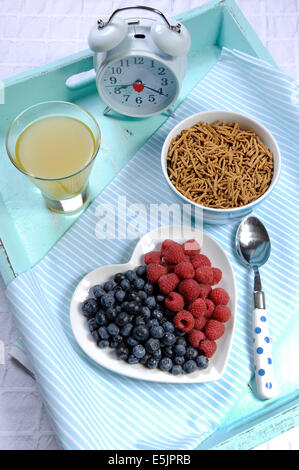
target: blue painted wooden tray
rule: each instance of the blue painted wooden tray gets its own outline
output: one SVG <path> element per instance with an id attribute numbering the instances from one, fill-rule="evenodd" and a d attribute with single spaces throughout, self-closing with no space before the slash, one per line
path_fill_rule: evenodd
<path id="1" fill-rule="evenodd" d="M 65 84 L 69 77 L 92 69 L 92 53 L 88 50 L 12 78 L 5 80 L 5 104 L 0 105 L 0 246 L 0 271 L 7 285 L 14 278 L 37 263 L 73 223 L 79 215 L 65 216 L 53 213 L 47 210 L 38 190 L 12 166 L 6 155 L 5 144 L 5 136 L 10 123 L 17 114 L 30 105 L 47 100 L 64 100 L 78 103 L 90 111 L 99 122 L 103 137 L 100 155 L 96 161 L 91 178 L 91 186 L 92 198 L 96 197 L 145 142 L 167 118 L 166 114 L 145 119 L 103 117 L 104 104 L 97 94 L 94 80 L 84 80 L 71 87 Z M 189 54 L 188 69 L 177 106 L 189 92 L 217 61 L 222 47 L 240 50 L 263 59 L 273 64 L 273 60 L 236 5 L 233 0 L 214 0 L 202 6 L 183 14 L 176 19 L 184 23 L 190 32 L 192 39 L 192 47 Z M 276 379 L 283 384 L 279 398 L 266 403 L 255 399 L 249 387 L 241 402 L 234 407 L 228 415 L 223 425 L 207 440 L 199 447 L 203 449 L 219 448 L 224 449 L 250 449 L 299 423 L 298 384 L 295 377 L 283 378 L 283 365 L 286 358 L 277 347 L 276 368 L 282 375 Z M 296 344 L 298 336 L 298 325 L 285 334 L 288 344 Z"/>

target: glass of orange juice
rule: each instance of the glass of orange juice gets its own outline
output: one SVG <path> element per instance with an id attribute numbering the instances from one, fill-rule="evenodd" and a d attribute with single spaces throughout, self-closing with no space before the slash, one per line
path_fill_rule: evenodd
<path id="1" fill-rule="evenodd" d="M 6 140 L 6 146 L 9 157 L 14 166 L 31 180 L 40 190 L 49 209 L 61 213 L 72 213 L 81 209 L 87 201 L 89 195 L 88 178 L 100 146 L 101 135 L 99 126 L 93 116 L 83 108 L 73 103 L 61 101 L 50 101 L 34 105 L 24 111 L 17 116 L 9 127 Z"/>

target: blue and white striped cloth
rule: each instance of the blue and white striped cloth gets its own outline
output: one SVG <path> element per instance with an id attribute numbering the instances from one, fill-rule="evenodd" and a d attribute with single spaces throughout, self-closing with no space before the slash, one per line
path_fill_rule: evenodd
<path id="1" fill-rule="evenodd" d="M 143 147 L 41 262 L 28 272 L 21 275 L 8 286 L 7 292 L 44 398 L 63 448 L 70 449 L 194 449 L 219 426 L 232 405 L 239 399 L 252 374 L 251 331 L 251 290 L 248 281 L 248 271 L 237 262 L 232 251 L 232 242 L 235 225 L 206 226 L 205 230 L 221 244 L 228 254 L 236 275 L 239 296 L 237 322 L 231 354 L 223 378 L 216 382 L 204 384 L 159 384 L 135 380 L 118 375 L 96 365 L 83 354 L 73 338 L 69 318 L 69 305 L 74 288 L 83 275 L 100 265 L 125 262 L 130 258 L 136 240 L 100 240 L 95 237 L 96 207 L 101 203 L 116 204 L 119 195 L 126 195 L 128 203 L 181 203 L 164 179 L 160 167 L 160 151 L 166 135 L 176 123 L 171 117 Z M 218 62 L 188 96 L 176 112 L 178 122 L 194 112 L 219 108 L 251 114 L 271 131 L 279 143 L 282 155 L 281 177 L 275 190 L 255 213 L 266 225 L 273 243 L 271 258 L 263 270 L 263 285 L 267 298 L 272 338 L 276 340 L 293 314 L 298 301 L 296 280 L 298 243 L 298 218 L 297 214 L 298 196 L 298 89 L 293 81 L 271 65 L 242 53 L 224 49 Z"/>

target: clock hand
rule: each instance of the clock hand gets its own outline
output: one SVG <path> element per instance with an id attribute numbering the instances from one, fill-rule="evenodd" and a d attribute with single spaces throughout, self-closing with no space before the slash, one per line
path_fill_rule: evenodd
<path id="1" fill-rule="evenodd" d="M 148 86 L 144 85 L 144 87 L 153 91 L 159 94 L 164 96 L 168 96 L 168 94 L 165 94 L 161 92 L 158 90 L 152 88 Z"/>

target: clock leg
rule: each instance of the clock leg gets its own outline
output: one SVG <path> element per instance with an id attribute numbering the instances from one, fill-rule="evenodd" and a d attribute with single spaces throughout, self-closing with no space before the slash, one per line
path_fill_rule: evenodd
<path id="1" fill-rule="evenodd" d="M 107 115 L 111 110 L 112 109 L 108 106 L 104 109 L 103 114 L 103 115 Z"/>
<path id="2" fill-rule="evenodd" d="M 171 108 L 168 108 L 166 111 L 167 114 L 171 117 L 175 119 L 176 117 L 175 113 L 174 112 Z"/>

